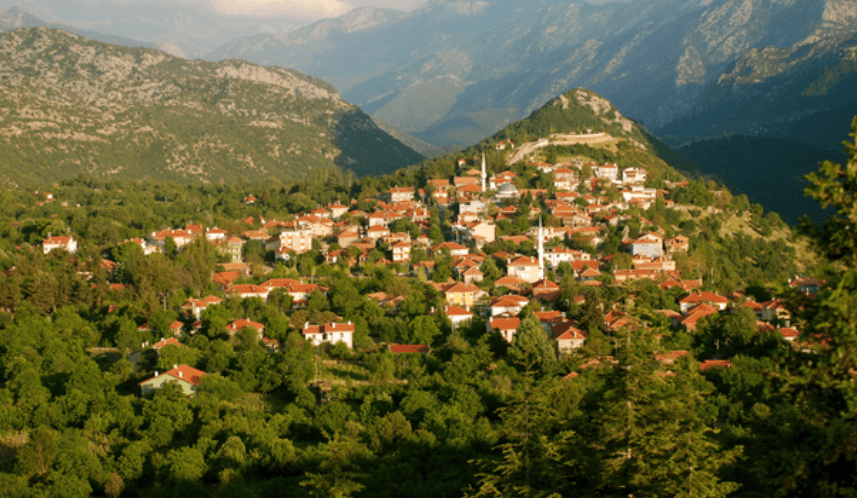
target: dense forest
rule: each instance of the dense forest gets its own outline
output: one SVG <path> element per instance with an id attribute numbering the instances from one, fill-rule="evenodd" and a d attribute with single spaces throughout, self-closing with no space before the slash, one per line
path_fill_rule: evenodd
<path id="1" fill-rule="evenodd" d="M 313 183 L 228 186 L 185 186 L 145 182 L 101 182 L 82 177 L 49 187 L 56 201 L 45 202 L 46 192 L 0 191 L 0 310 L 0 489 L 5 496 L 426 496 L 750 496 L 854 496 L 857 491 L 855 376 L 857 368 L 857 244 L 852 225 L 857 213 L 857 145 L 849 143 L 846 165 L 827 162 L 809 179 L 812 198 L 838 212 L 820 228 L 805 220 L 801 228 L 824 258 L 815 275 L 826 282 L 813 299 L 784 284 L 795 271 L 793 247 L 763 234 L 787 229 L 780 220 L 741 196 L 715 195 L 704 181 L 692 181 L 670 192 L 675 201 L 697 210 L 685 218 L 657 203 L 639 216 L 689 237 L 691 250 L 677 265 L 691 279 L 702 262 L 715 270 L 704 276 L 704 289 L 725 292 L 740 286 L 760 300 L 775 293 L 786 302 L 802 334 L 797 344 L 758 329 L 755 316 L 743 307 L 702 319 L 693 333 L 674 328 L 659 310 L 677 309 L 681 289 L 666 290 L 649 280 L 617 285 L 606 270 L 601 287 L 583 287 L 560 268 L 550 276 L 562 285 L 557 307 L 588 333 L 586 347 L 560 359 L 538 320 L 536 304 L 524 307 L 515 340 L 508 344 L 480 318 L 454 330 L 444 311 L 444 298 L 425 277 L 403 274 L 397 266 L 365 264 L 358 273 L 344 263 L 327 264 L 319 247 L 276 266 L 260 245 L 246 244 L 243 257 L 257 272 L 243 278 L 310 278 L 328 291 L 311 293 L 304 309 L 293 310 L 289 296 L 240 299 L 230 297 L 202 312 L 200 331 L 154 354 L 137 355 L 141 344 L 170 336 L 173 322 L 193 320 L 181 311 L 188 298 L 219 292 L 210 277 L 224 258 L 202 241 L 148 256 L 123 240 L 164 228 L 198 222 L 235 232 L 259 226 L 259 218 L 285 218 L 337 200 L 370 209 L 374 197 L 394 185 L 420 185 L 446 166 L 439 161 L 384 177 L 347 180 L 335 176 Z M 142 397 L 138 383 L 178 363 L 207 371 L 191 399 L 170 384 Z M 354 347 L 312 347 L 299 332 L 303 324 L 345 319 L 356 324 Z M 281 347 L 271 352 L 250 333 L 227 334 L 226 324 L 241 317 L 260 322 Z M 726 214 L 749 212 L 760 238 L 725 233 L 712 208 Z M 80 238 L 80 251 L 43 253 L 40 243 L 47 235 L 69 232 Z M 429 235 L 438 240 L 449 239 L 447 213 L 432 208 Z M 622 230 L 638 234 L 649 227 L 629 224 L 608 233 L 604 243 L 619 248 Z M 392 354 L 386 344 L 430 344 L 429 353 Z M 367 296 L 377 291 L 402 298 L 394 314 Z M 489 266 L 481 286 L 492 296 L 504 293 L 492 284 L 501 273 Z M 432 279 L 442 281 L 450 272 L 449 261 L 440 257 Z M 624 326 L 607 327 L 606 311 L 626 313 Z M 543 177 L 523 175 L 526 166 L 515 166 L 535 189 Z M 519 234 L 514 221 L 502 221 L 497 229 Z M 517 208 L 525 212 L 540 201 L 524 197 Z M 261 197 L 255 206 L 240 202 L 250 193 Z M 506 249 L 500 241 L 485 248 L 487 253 Z"/>

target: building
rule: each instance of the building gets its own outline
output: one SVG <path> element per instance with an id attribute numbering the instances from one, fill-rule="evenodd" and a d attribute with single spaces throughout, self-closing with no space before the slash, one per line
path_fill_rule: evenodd
<path id="1" fill-rule="evenodd" d="M 561 355 L 568 354 L 585 345 L 586 333 L 574 326 L 571 321 L 567 321 L 555 324 L 552 328 L 553 336 L 556 338 L 558 350 Z"/>
<path id="2" fill-rule="evenodd" d="M 400 188 L 396 187 L 388 190 L 387 195 L 389 202 L 393 203 L 407 201 L 412 201 L 414 197 L 414 187 L 404 187 Z"/>
<path id="3" fill-rule="evenodd" d="M 410 261 L 411 244 L 403 241 L 399 242 L 392 247 L 392 259 L 394 263 L 405 263 Z"/>
<path id="4" fill-rule="evenodd" d="M 307 321 L 301 331 L 305 338 L 311 341 L 314 347 L 326 343 L 330 344 L 343 343 L 350 349 L 353 349 L 353 338 L 355 330 L 355 325 L 350 322 L 344 323 L 339 323 L 335 322 L 319 325 L 310 325 Z"/>
<path id="5" fill-rule="evenodd" d="M 184 394 L 188 396 L 193 396 L 196 392 L 201 379 L 207 373 L 189 366 L 183 364 L 181 365 L 174 365 L 173 369 L 160 373 L 156 370 L 153 377 L 139 383 L 142 395 L 146 395 L 152 393 L 155 389 L 159 389 L 163 385 L 168 382 L 175 382 L 180 386 Z"/>
<path id="6" fill-rule="evenodd" d="M 652 258 L 663 256 L 663 243 L 660 241 L 640 238 L 642 239 L 632 240 L 629 245 L 631 256 L 642 255 Z"/>
<path id="7" fill-rule="evenodd" d="M 458 306 L 446 306 L 444 309 L 445 313 L 452 323 L 453 331 L 463 324 L 472 320 L 474 314 L 467 310 Z"/>
<path id="8" fill-rule="evenodd" d="M 473 306 L 481 289 L 474 284 L 470 283 L 455 283 L 446 288 L 444 292 L 447 304 L 450 305 L 462 307 L 468 310 Z"/>
<path id="9" fill-rule="evenodd" d="M 516 332 L 521 321 L 518 317 L 503 316 L 495 317 L 490 320 L 487 327 L 489 332 L 492 331 L 496 331 L 510 344 L 513 340 Z"/>
<path id="10" fill-rule="evenodd" d="M 288 230 L 280 232 L 279 237 L 279 248 L 288 251 L 293 251 L 297 254 L 302 254 L 312 250 L 312 237 L 313 235 L 311 230 Z"/>
<path id="11" fill-rule="evenodd" d="M 77 247 L 78 247 L 77 242 L 70 236 L 53 236 L 49 235 L 45 240 L 43 244 L 43 250 L 44 254 L 47 254 L 53 250 L 58 249 L 62 249 L 72 254 L 76 253 Z"/>
<path id="12" fill-rule="evenodd" d="M 507 260 L 507 275 L 510 276 L 519 278 L 529 283 L 535 282 L 543 278 L 542 271 L 537 258 L 522 256 L 512 260 Z"/>
<path id="13" fill-rule="evenodd" d="M 258 335 L 258 341 L 263 339 L 264 326 L 263 324 L 246 319 L 240 319 L 231 323 L 226 326 L 226 330 L 230 337 L 234 336 L 238 332 L 243 329 L 248 327 L 252 328 L 256 330 Z"/>
<path id="14" fill-rule="evenodd" d="M 721 311 L 725 310 L 728 303 L 728 298 L 711 292 L 699 291 L 686 296 L 679 300 L 680 309 L 683 313 L 687 313 L 692 308 L 702 303 L 710 305 Z"/>

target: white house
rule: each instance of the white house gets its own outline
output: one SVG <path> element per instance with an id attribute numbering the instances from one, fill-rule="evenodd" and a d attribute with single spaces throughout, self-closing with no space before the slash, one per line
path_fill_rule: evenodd
<path id="1" fill-rule="evenodd" d="M 301 331 L 305 338 L 311 341 L 314 347 L 325 343 L 335 344 L 341 342 L 346 344 L 349 349 L 353 349 L 353 338 L 355 330 L 355 325 L 350 322 L 345 323 L 337 322 L 319 325 L 311 325 L 307 322 Z"/>
<path id="2" fill-rule="evenodd" d="M 43 244 L 43 250 L 45 255 L 55 249 L 63 249 L 72 254 L 76 252 L 78 246 L 76 241 L 70 236 L 49 236 L 45 240 Z"/>

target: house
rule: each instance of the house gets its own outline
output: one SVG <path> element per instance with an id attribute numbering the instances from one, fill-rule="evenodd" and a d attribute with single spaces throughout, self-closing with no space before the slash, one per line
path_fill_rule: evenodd
<path id="1" fill-rule="evenodd" d="M 506 295 L 494 298 L 490 302 L 490 310 L 491 316 L 498 316 L 503 314 L 507 314 L 511 316 L 517 316 L 521 311 L 530 301 L 525 297 L 517 295 Z"/>
<path id="2" fill-rule="evenodd" d="M 163 248 L 168 238 L 172 238 L 177 248 L 181 248 L 194 240 L 195 236 L 190 230 L 173 230 L 169 229 L 151 233 L 147 240 L 148 243 Z"/>
<path id="3" fill-rule="evenodd" d="M 658 257 L 663 255 L 663 246 L 662 242 L 653 240 L 640 238 L 640 239 L 630 241 L 629 246 L 630 252 L 632 256 L 639 255 L 643 255 L 652 258 Z"/>
<path id="4" fill-rule="evenodd" d="M 242 251 L 245 241 L 239 237 L 231 236 L 220 241 L 218 248 L 221 253 L 231 258 L 232 262 L 238 262 L 242 260 Z"/>
<path id="5" fill-rule="evenodd" d="M 159 389 L 163 385 L 168 382 L 175 382 L 180 386 L 184 394 L 189 397 L 195 395 L 201 379 L 207 373 L 189 366 L 184 364 L 180 365 L 174 365 L 173 369 L 167 371 L 159 374 L 156 370 L 153 377 L 139 383 L 142 395 L 146 395 L 152 393 L 155 389 Z"/>
<path id="6" fill-rule="evenodd" d="M 403 216 L 391 211 L 378 211 L 371 213 L 368 217 L 368 226 L 371 227 L 378 225 L 388 226 L 391 223 L 397 219 L 403 218 Z"/>
<path id="7" fill-rule="evenodd" d="M 449 252 L 450 256 L 454 257 L 467 255 L 469 253 L 469 249 L 465 246 L 454 242 L 445 242 L 434 246 L 430 249 L 433 254 L 436 254 L 441 251 L 445 250 Z"/>
<path id="8" fill-rule="evenodd" d="M 223 301 L 218 297 L 210 295 L 202 299 L 190 299 L 181 307 L 187 312 L 193 315 L 199 320 L 201 316 L 201 312 L 209 307 L 207 306 L 219 304 Z"/>
<path id="9" fill-rule="evenodd" d="M 522 256 L 512 260 L 507 260 L 507 275 L 519 278 L 529 283 L 536 282 L 542 278 L 541 268 L 537 259 L 537 258 Z"/>
<path id="10" fill-rule="evenodd" d="M 515 143 L 510 140 L 504 140 L 497 142 L 495 145 L 495 150 L 500 151 L 500 150 L 504 150 L 507 148 L 514 149 L 515 147 Z"/>
<path id="11" fill-rule="evenodd" d="M 768 321 L 776 319 L 783 321 L 788 321 L 791 319 L 791 315 L 784 302 L 780 299 L 776 299 L 768 302 L 762 303 L 761 318 L 764 320 Z"/>
<path id="12" fill-rule="evenodd" d="M 646 180 L 648 172 L 642 168 L 627 168 L 622 171 L 622 183 L 627 184 L 644 183 Z"/>
<path id="13" fill-rule="evenodd" d="M 258 334 L 258 340 L 262 341 L 264 328 L 263 324 L 245 319 L 240 319 L 231 323 L 226 326 L 226 330 L 230 337 L 234 336 L 236 333 L 245 328 L 250 327 L 256 330 Z"/>
<path id="14" fill-rule="evenodd" d="M 676 237 L 663 240 L 666 251 L 670 254 L 674 254 L 675 252 L 682 251 L 687 252 L 689 249 L 689 238 L 682 235 L 677 235 Z"/>
<path id="15" fill-rule="evenodd" d="M 244 299 L 254 297 L 258 297 L 264 301 L 267 300 L 270 288 L 258 285 L 246 284 L 241 284 L 237 285 L 232 285 L 225 289 L 225 293 L 230 296 L 237 297 Z"/>
<path id="16" fill-rule="evenodd" d="M 627 202 L 638 201 L 653 201 L 656 199 L 657 189 L 651 188 L 647 188 L 636 185 L 629 188 L 626 188 L 621 191 L 623 199 Z"/>
<path id="17" fill-rule="evenodd" d="M 514 336 L 521 321 L 518 317 L 500 316 L 491 319 L 488 323 L 488 331 L 498 331 L 503 338 L 509 343 L 513 342 Z"/>
<path id="18" fill-rule="evenodd" d="M 689 332 L 696 330 L 698 321 L 704 317 L 718 313 L 718 309 L 714 306 L 704 303 L 702 303 L 688 310 L 687 314 L 673 319 L 673 323 L 681 328 L 683 328 Z"/>
<path id="19" fill-rule="evenodd" d="M 62 249 L 72 254 L 76 253 L 78 246 L 77 241 L 70 236 L 51 236 L 50 233 L 43 243 L 43 250 L 44 254 L 47 254 L 53 250 L 58 249 Z"/>
<path id="20" fill-rule="evenodd" d="M 532 295 L 534 299 L 539 299 L 545 302 L 552 302 L 556 300 L 560 297 L 560 286 L 554 282 L 547 279 L 543 279 L 534 283 L 531 289 Z"/>
<path id="21" fill-rule="evenodd" d="M 587 261 L 591 260 L 591 255 L 587 252 L 561 247 L 557 247 L 545 252 L 545 259 L 550 266 L 555 269 L 560 263 L 565 262 L 570 264 L 575 261 Z"/>
<path id="22" fill-rule="evenodd" d="M 327 206 L 327 210 L 330 211 L 331 217 L 335 219 L 338 219 L 344 215 L 348 211 L 348 207 L 339 203 L 338 201 L 334 203 Z"/>
<path id="23" fill-rule="evenodd" d="M 282 249 L 286 251 L 293 251 L 297 254 L 302 254 L 312 250 L 312 245 L 313 231 L 309 229 L 301 229 L 297 230 L 286 230 L 279 233 L 278 240 L 278 247 L 271 250 Z"/>
<path id="24" fill-rule="evenodd" d="M 143 255 L 148 255 L 160 251 L 160 247 L 148 244 L 145 240 L 138 238 L 131 238 L 133 239 L 128 239 L 122 242 L 121 245 L 129 243 L 133 243 L 139 246 L 143 251 Z"/>
<path id="25" fill-rule="evenodd" d="M 724 310 L 728 303 L 728 299 L 715 293 L 710 292 L 700 291 L 701 292 L 696 292 L 684 297 L 679 300 L 680 310 L 684 313 L 688 312 L 689 309 L 701 303 L 705 303 L 715 307 L 720 311 Z"/>
<path id="26" fill-rule="evenodd" d="M 210 229 L 205 232 L 205 236 L 206 240 L 214 242 L 218 242 L 225 239 L 228 234 L 226 230 L 215 227 Z"/>
<path id="27" fill-rule="evenodd" d="M 618 166 L 615 164 L 604 164 L 604 165 L 592 167 L 593 174 L 596 178 L 608 180 L 612 182 L 618 182 Z"/>
<path id="28" fill-rule="evenodd" d="M 336 235 L 337 243 L 343 248 L 348 248 L 350 245 L 359 240 L 360 237 L 358 229 L 354 227 L 350 227 L 344 229 Z"/>
<path id="29" fill-rule="evenodd" d="M 512 291 L 519 292 L 527 282 L 517 277 L 511 276 L 505 276 L 495 280 L 494 284 L 496 288 L 505 287 Z"/>
<path id="30" fill-rule="evenodd" d="M 405 263 L 410 261 L 411 244 L 403 241 L 396 244 L 392 247 L 392 257 L 394 263 Z"/>
<path id="31" fill-rule="evenodd" d="M 481 220 L 479 221 L 469 222 L 459 228 L 462 237 L 465 242 L 473 242 L 480 246 L 484 243 L 491 243 L 495 242 L 496 232 L 496 227 L 493 223 Z"/>
<path id="32" fill-rule="evenodd" d="M 306 304 L 310 294 L 315 291 L 326 293 L 327 289 L 321 286 L 314 284 L 307 284 L 297 280 L 286 278 L 278 278 L 274 279 L 270 279 L 260 285 L 271 290 L 280 288 L 284 289 L 292 298 L 294 307 L 300 307 Z"/>
<path id="33" fill-rule="evenodd" d="M 456 283 L 451 285 L 444 290 L 444 294 L 448 305 L 453 305 L 462 307 L 468 310 L 473 306 L 477 298 L 477 295 L 481 293 L 481 289 L 474 284 L 470 283 Z"/>
<path id="34" fill-rule="evenodd" d="M 569 354 L 575 350 L 585 345 L 586 333 L 574 326 L 571 321 L 568 321 L 555 324 L 552 328 L 552 332 L 557 342 L 558 350 L 561 355 Z"/>
<path id="35" fill-rule="evenodd" d="M 824 283 L 824 281 L 812 278 L 804 277 L 797 277 L 795 278 L 790 278 L 788 283 L 791 288 L 797 288 L 801 293 L 814 296 L 817 295 L 819 289 Z"/>
<path id="36" fill-rule="evenodd" d="M 340 343 L 344 343 L 349 349 L 353 349 L 353 338 L 356 326 L 349 321 L 348 323 L 335 322 L 319 325 L 310 325 L 307 321 L 301 331 L 305 339 L 310 340 L 314 346 L 318 346 L 324 343 L 333 344 Z"/>
<path id="37" fill-rule="evenodd" d="M 227 271 L 215 273 L 212 279 L 217 286 L 219 290 L 224 290 L 230 287 L 233 283 L 235 281 L 242 276 L 242 272 L 237 270 Z"/>
<path id="38" fill-rule="evenodd" d="M 389 202 L 393 203 L 405 201 L 412 201 L 414 197 L 414 187 L 404 187 L 400 188 L 396 187 L 391 189 L 387 191 L 387 195 Z"/>
<path id="39" fill-rule="evenodd" d="M 474 314 L 467 310 L 458 306 L 447 305 L 444 309 L 445 313 L 452 323 L 453 330 L 457 329 L 458 327 L 467 322 L 472 320 Z"/>

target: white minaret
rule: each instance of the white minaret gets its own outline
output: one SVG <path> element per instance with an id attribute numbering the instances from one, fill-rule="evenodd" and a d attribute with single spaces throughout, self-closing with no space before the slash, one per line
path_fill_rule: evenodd
<path id="1" fill-rule="evenodd" d="M 544 257 L 543 232 L 541 216 L 539 216 L 538 246 L 538 253 L 539 275 L 539 280 L 545 279 Z"/>
<path id="2" fill-rule="evenodd" d="M 482 155 L 481 170 L 481 180 L 482 192 L 485 193 L 486 191 L 486 182 L 487 178 L 486 165 L 485 155 L 483 151 Z"/>

